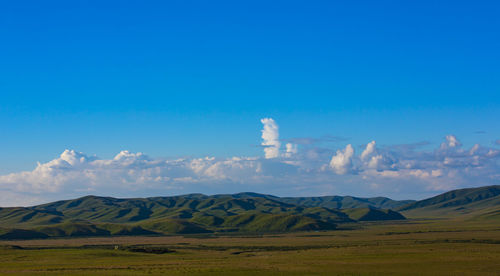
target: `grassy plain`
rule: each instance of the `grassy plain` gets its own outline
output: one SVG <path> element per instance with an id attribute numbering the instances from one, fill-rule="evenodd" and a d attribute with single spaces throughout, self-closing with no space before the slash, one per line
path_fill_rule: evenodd
<path id="1" fill-rule="evenodd" d="M 203 274 L 226 275 L 500 275 L 500 224 L 497 220 L 468 222 L 453 220 L 410 220 L 367 223 L 346 224 L 342 230 L 319 232 L 301 232 L 288 234 L 235 236 L 209 234 L 200 236 L 121 237 L 26 240 L 0 242 L 0 274 L 71 275 L 170 275 L 185 274 L 194 275 Z"/>

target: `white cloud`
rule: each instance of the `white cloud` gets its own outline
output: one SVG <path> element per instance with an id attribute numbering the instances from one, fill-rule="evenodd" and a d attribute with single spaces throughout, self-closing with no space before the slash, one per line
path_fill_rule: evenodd
<path id="1" fill-rule="evenodd" d="M 293 156 L 293 155 L 298 153 L 298 145 L 296 144 L 291 143 L 287 143 L 286 146 L 286 150 L 285 157 L 289 157 Z"/>
<path id="2" fill-rule="evenodd" d="M 362 160 L 366 160 L 371 154 L 375 152 L 376 141 L 370 141 L 372 142 L 368 143 L 364 151 L 362 152 L 361 157 Z"/>
<path id="3" fill-rule="evenodd" d="M 334 172 L 341 175 L 350 172 L 352 167 L 352 158 L 354 154 L 354 150 L 351 144 L 348 144 L 344 150 L 343 151 L 339 150 L 337 150 L 336 155 L 332 157 L 332 158 L 330 162 L 330 168 L 332 168 Z"/>
<path id="4" fill-rule="evenodd" d="M 278 126 L 272 118 L 264 118 L 260 120 L 263 125 L 262 136 L 263 141 L 261 145 L 265 146 L 264 150 L 266 158 L 275 158 L 279 156 L 279 151 L 281 144 L 279 140 L 279 131 Z"/>
<path id="5" fill-rule="evenodd" d="M 496 157 L 500 155 L 500 151 L 498 150 L 493 149 L 489 149 L 487 153 L 486 152 L 486 156 L 492 158 L 492 157 Z"/>
<path id="6" fill-rule="evenodd" d="M 479 149 L 480 148 L 479 144 L 475 144 L 470 150 L 469 153 L 470 155 L 474 155 Z"/>
<path id="7" fill-rule="evenodd" d="M 435 170 L 431 170 L 431 176 L 435 177 L 439 177 L 443 175 L 443 171 L 441 169 L 437 169 Z"/>
<path id="8" fill-rule="evenodd" d="M 113 159 L 115 161 L 126 161 L 124 160 L 133 161 L 131 162 L 138 160 L 147 160 L 148 158 L 147 156 L 140 152 L 138 153 L 132 153 L 127 150 L 124 150 L 117 154 Z"/>
<path id="9" fill-rule="evenodd" d="M 387 156 L 378 153 L 376 147 L 376 141 L 372 141 L 367 144 L 365 149 L 360 156 L 360 160 L 363 166 L 369 169 L 382 170 L 392 168 L 390 167 L 393 163 L 392 160 Z"/>
<path id="10" fill-rule="evenodd" d="M 441 144 L 441 149 L 456 148 L 461 146 L 461 144 L 457 138 L 453 135 L 447 135 L 445 138 L 446 140 L 447 141 Z"/>
<path id="11" fill-rule="evenodd" d="M 371 157 L 368 163 L 368 168 L 374 169 L 378 169 L 380 166 L 383 160 L 383 156 L 381 155 L 378 155 Z"/>

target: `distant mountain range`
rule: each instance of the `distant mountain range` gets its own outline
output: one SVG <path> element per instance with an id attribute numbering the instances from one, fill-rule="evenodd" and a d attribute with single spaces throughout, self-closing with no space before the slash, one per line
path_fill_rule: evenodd
<path id="1" fill-rule="evenodd" d="M 404 200 L 400 201 L 382 197 L 368 198 L 360 198 L 347 196 L 301 197 L 282 197 L 253 193 L 244 193 L 208 196 L 201 194 L 190 194 L 181 196 L 121 199 L 106 197 L 88 196 L 71 200 L 66 200 L 30 207 L 0 208 L 0 239 L 16 239 L 87 236 L 142 235 L 186 234 L 237 232 L 242 233 L 263 233 L 322 230 L 333 230 L 343 223 L 354 223 L 359 221 L 402 220 L 409 218 L 451 217 L 462 216 L 468 219 L 500 219 L 500 186 L 484 187 L 451 191 L 435 197 L 419 201 Z"/>

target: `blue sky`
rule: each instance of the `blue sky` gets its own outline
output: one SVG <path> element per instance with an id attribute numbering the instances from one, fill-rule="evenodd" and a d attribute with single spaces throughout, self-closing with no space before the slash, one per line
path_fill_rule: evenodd
<path id="1" fill-rule="evenodd" d="M 57 158 L 66 148 L 110 160 L 122 150 L 145 153 L 152 158 L 168 159 L 205 157 L 230 158 L 234 156 L 262 157 L 261 118 L 273 118 L 279 126 L 279 136 L 283 146 L 294 138 L 342 137 L 316 146 L 334 152 L 351 144 L 358 153 L 373 139 L 381 147 L 427 142 L 421 149 L 431 151 L 439 147 L 447 134 L 456 136 L 465 150 L 477 143 L 486 148 L 499 149 L 495 143 L 500 137 L 500 65 L 500 4 L 496 1 L 420 1 L 412 3 L 397 1 L 271 1 L 64 1 L 12 1 L 0 7 L 0 175 L 34 170 L 37 161 L 45 163 Z M 370 195 L 366 192 L 338 188 L 331 190 L 318 188 L 317 193 L 341 192 Z M 193 186 L 185 192 L 225 192 L 225 187 L 215 189 Z M 417 189 L 396 196 L 420 196 Z M 241 184 L 240 190 L 248 190 L 253 187 Z M 58 196 L 74 195 L 69 192 L 59 192 Z M 268 192 L 283 193 L 279 188 Z M 320 186 L 325 183 L 318 180 L 314 185 Z"/>

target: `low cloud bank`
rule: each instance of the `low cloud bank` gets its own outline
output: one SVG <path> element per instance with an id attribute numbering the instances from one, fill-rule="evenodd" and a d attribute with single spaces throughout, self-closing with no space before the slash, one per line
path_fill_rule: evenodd
<path id="1" fill-rule="evenodd" d="M 154 158 L 142 153 L 135 153 L 124 150 L 111 159 L 103 159 L 73 150 L 65 150 L 57 158 L 45 163 L 39 163 L 34 170 L 0 176 L 0 206 L 27 205 L 91 194 L 114 196 L 160 196 L 198 192 L 210 194 L 246 191 L 252 191 L 292 196 L 307 195 L 348 194 L 360 196 L 384 195 L 399 198 L 419 198 L 442 191 L 469 186 L 479 186 L 500 183 L 500 153 L 498 149 L 476 145 L 468 149 L 463 148 L 457 137 L 448 134 L 439 148 L 429 151 L 418 150 L 418 145 L 401 145 L 378 147 L 375 141 L 370 142 L 358 151 L 350 144 L 337 150 L 312 147 L 300 147 L 288 142 L 282 150 L 277 124 L 272 118 L 261 119 L 263 126 L 262 135 L 264 150 L 264 157 L 243 157 L 221 158 L 212 157 L 171 159 Z"/>

